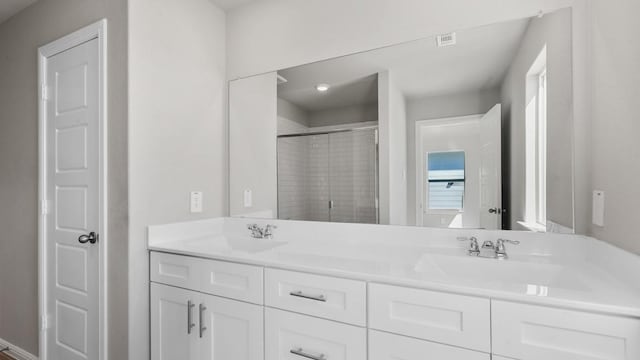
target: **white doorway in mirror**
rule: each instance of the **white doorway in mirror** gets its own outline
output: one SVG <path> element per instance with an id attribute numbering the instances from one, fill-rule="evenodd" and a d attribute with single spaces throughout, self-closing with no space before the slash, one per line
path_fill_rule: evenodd
<path id="1" fill-rule="evenodd" d="M 416 176 L 416 193 L 418 197 L 416 204 L 416 217 L 418 225 L 428 227 L 500 229 L 502 221 L 501 188 L 501 106 L 497 103 L 488 113 L 483 114 L 441 119 L 416 121 L 416 128 Z"/>

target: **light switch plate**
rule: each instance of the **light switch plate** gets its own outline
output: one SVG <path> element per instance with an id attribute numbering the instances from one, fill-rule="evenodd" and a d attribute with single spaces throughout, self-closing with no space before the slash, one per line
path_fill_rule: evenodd
<path id="1" fill-rule="evenodd" d="M 593 191 L 592 214 L 592 222 L 594 225 L 603 227 L 604 225 L 605 196 L 604 191 L 598 190 Z"/>
<path id="2" fill-rule="evenodd" d="M 200 191 L 192 191 L 190 194 L 190 212 L 193 213 L 201 213 L 203 210 L 203 193 Z"/>

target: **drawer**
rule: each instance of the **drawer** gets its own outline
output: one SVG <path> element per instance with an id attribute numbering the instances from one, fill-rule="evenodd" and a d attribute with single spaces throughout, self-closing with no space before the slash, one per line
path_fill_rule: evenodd
<path id="1" fill-rule="evenodd" d="M 263 268 L 254 266 L 198 258 L 194 257 L 156 252 L 151 252 L 151 264 L 150 275 L 151 281 L 198 291 L 219 296 L 248 302 L 263 305 Z"/>
<path id="2" fill-rule="evenodd" d="M 265 305 L 301 313 L 362 326 L 366 326 L 366 283 L 359 281 L 336 278 L 266 268 L 265 273 Z"/>
<path id="3" fill-rule="evenodd" d="M 188 289 L 198 290 L 201 280 L 201 265 L 203 260 L 198 258 L 157 252 L 151 252 L 150 257 L 150 277 L 151 281 Z"/>
<path id="4" fill-rule="evenodd" d="M 261 305 L 263 304 L 263 268 L 249 265 L 240 264 L 210 260 L 204 260 L 201 267 L 202 281 L 199 291 L 233 299 L 239 300 Z"/>
<path id="5" fill-rule="evenodd" d="M 490 301 L 487 299 L 379 284 L 370 284 L 369 291 L 369 327 L 375 329 L 442 343 L 489 353 L 491 328 L 490 323 Z"/>
<path id="6" fill-rule="evenodd" d="M 265 360 L 319 360 L 323 359 L 338 360 L 366 360 L 367 355 L 366 342 L 367 344 L 366 330 L 363 328 L 274 309 L 265 308 Z"/>
<path id="7" fill-rule="evenodd" d="M 493 352 L 498 355 L 525 360 L 541 359 L 550 360 L 640 360 L 640 320 L 560 309 L 498 301 L 492 301 L 493 345 Z"/>
<path id="8" fill-rule="evenodd" d="M 369 333 L 369 360 L 396 360 L 400 359 L 405 360 L 442 359 L 451 360 L 491 360 L 491 355 L 484 353 L 460 348 L 407 337 L 370 330 Z"/>

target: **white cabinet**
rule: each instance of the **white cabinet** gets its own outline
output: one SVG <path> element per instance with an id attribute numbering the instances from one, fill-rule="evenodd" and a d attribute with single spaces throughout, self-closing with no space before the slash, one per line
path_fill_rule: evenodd
<path id="1" fill-rule="evenodd" d="M 396 360 L 400 359 L 405 360 L 442 359 L 451 360 L 490 360 L 491 356 L 488 354 L 440 344 L 417 339 L 371 330 L 369 332 L 369 360 Z"/>
<path id="2" fill-rule="evenodd" d="M 190 291 L 169 286 L 151 283 L 151 360 L 173 360 L 177 359 L 190 360 L 200 360 L 198 342 L 198 335 L 194 325 L 194 310 L 200 295 L 196 292 Z"/>
<path id="3" fill-rule="evenodd" d="M 274 309 L 265 308 L 265 360 L 323 360 L 327 359 L 334 360 L 366 360 L 367 356 L 366 342 L 367 344 L 366 330 L 363 328 Z"/>
<path id="4" fill-rule="evenodd" d="M 171 254 L 151 252 L 151 360 L 412 360 L 435 359 L 459 360 L 640 360 L 640 319 L 612 316 L 550 307 L 529 305 L 462 295 L 353 280 Z"/>
<path id="5" fill-rule="evenodd" d="M 263 360 L 263 307 L 209 295 L 165 285 L 151 283 L 151 360 L 229 360 Z"/>
<path id="6" fill-rule="evenodd" d="M 536 360 L 540 359 L 551 360 L 640 360 L 640 320 L 561 309 L 499 301 L 492 301 L 492 332 L 493 352 L 499 355 L 524 360 Z"/>
<path id="7" fill-rule="evenodd" d="M 488 299 L 394 286 L 375 284 L 369 284 L 369 327 L 375 329 L 480 351 L 488 353 L 491 351 L 490 344 L 490 303 Z"/>

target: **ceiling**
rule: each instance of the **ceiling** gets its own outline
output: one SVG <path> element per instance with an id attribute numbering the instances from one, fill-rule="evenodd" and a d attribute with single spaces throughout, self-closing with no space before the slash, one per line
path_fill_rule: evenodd
<path id="1" fill-rule="evenodd" d="M 278 96 L 307 110 L 361 104 L 377 100 L 377 86 L 372 98 L 373 75 L 383 71 L 391 70 L 397 87 L 409 99 L 414 98 L 463 93 L 495 88 L 501 84 L 517 51 L 530 19 L 522 19 L 457 32 L 457 45 L 448 47 L 437 48 L 435 36 L 402 44 L 282 70 L 277 73 L 286 78 L 288 82 L 278 86 Z M 332 87 L 327 93 L 320 93 L 315 90 L 315 86 L 320 83 L 329 83 Z"/>
<path id="2" fill-rule="evenodd" d="M 0 0 L 0 23 L 5 21 L 25 8 L 32 4 L 38 0 Z"/>
<path id="3" fill-rule="evenodd" d="M 243 6 L 247 4 L 256 2 L 262 0 L 209 0 L 221 8 L 226 11 L 231 10 L 238 7 Z"/>

